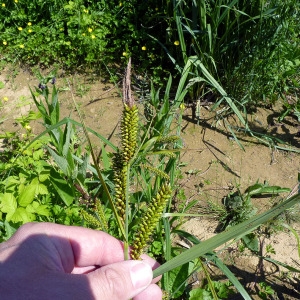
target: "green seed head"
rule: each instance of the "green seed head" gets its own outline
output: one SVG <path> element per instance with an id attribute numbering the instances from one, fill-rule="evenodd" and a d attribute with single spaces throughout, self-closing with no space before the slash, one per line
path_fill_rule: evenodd
<path id="1" fill-rule="evenodd" d="M 171 195 L 171 189 L 169 184 L 165 182 L 161 187 L 157 194 L 152 200 L 150 205 L 145 214 L 141 219 L 141 223 L 139 228 L 139 232 L 135 235 L 133 243 L 131 254 L 132 259 L 139 259 L 142 252 L 144 248 L 147 244 L 154 229 L 162 213 L 165 206 Z"/>

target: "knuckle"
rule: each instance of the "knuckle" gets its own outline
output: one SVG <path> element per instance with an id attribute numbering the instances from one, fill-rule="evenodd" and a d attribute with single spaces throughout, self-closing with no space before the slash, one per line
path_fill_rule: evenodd
<path id="1" fill-rule="evenodd" d="M 104 270 L 103 282 L 101 282 L 99 287 L 101 290 L 103 296 L 108 298 L 102 298 L 105 299 L 117 299 L 121 300 L 123 299 L 127 299 L 127 295 L 126 291 L 129 283 L 131 282 L 127 282 L 126 277 L 127 276 L 124 276 L 119 272 L 114 269 L 114 268 L 109 267 Z"/>

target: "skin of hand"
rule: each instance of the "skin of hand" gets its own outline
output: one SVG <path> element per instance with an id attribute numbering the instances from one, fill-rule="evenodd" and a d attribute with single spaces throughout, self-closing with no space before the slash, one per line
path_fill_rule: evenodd
<path id="1" fill-rule="evenodd" d="M 12 300 L 16 299 L 31 300 L 43 299 L 72 300 L 80 299 L 90 300 L 94 299 L 109 300 L 113 299 L 120 300 L 132 299 L 137 300 L 157 300 L 162 299 L 162 290 L 155 284 L 160 278 L 152 279 L 152 270 L 158 267 L 158 263 L 144 254 L 141 261 L 129 260 L 124 262 L 124 251 L 122 242 L 103 232 L 80 227 L 59 225 L 52 223 L 27 223 L 19 228 L 9 240 L 0 244 L 0 295 L 3 300 Z"/>

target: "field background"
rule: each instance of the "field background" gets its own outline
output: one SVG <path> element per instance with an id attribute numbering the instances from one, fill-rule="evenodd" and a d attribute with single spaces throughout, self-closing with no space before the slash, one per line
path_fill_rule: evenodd
<path id="1" fill-rule="evenodd" d="M 0 2 L 0 241 L 7 240 L 21 224 L 30 221 L 47 221 L 70 225 L 88 226 L 99 229 L 99 220 L 91 219 L 96 209 L 91 199 L 101 198 L 110 233 L 122 239 L 119 220 L 112 212 L 102 188 L 107 184 L 113 197 L 117 198 L 115 177 L 117 153 L 127 150 L 122 141 L 125 96 L 121 90 L 127 64 L 131 61 L 131 86 L 139 112 L 138 146 L 127 179 L 127 200 L 130 204 L 126 213 L 130 223 L 123 226 L 133 228 L 125 239 L 127 243 L 133 241 L 137 223 L 165 181 L 172 187 L 172 196 L 166 205 L 160 221 L 153 230 L 147 251 L 163 263 L 195 244 L 227 231 L 260 213 L 267 213 L 290 196 L 299 194 L 300 132 L 300 2 L 295 0 L 231 0 L 206 1 L 160 0 L 137 1 L 41 0 L 29 1 L 16 0 Z M 265 225 L 261 224 L 248 241 L 242 240 L 216 249 L 218 256 L 233 273 L 224 275 L 216 261 L 209 261 L 206 254 L 199 259 L 194 257 L 186 264 L 165 274 L 161 282 L 166 299 L 251 299 L 241 295 L 243 285 L 253 299 L 299 299 L 300 211 L 298 204 Z M 104 186 L 94 168 L 103 163 Z M 83 132 L 82 121 L 99 135 Z M 92 149 L 97 155 L 97 163 L 90 158 Z M 227 278 L 234 282 L 238 291 L 234 291 Z M 35 140 L 46 128 L 48 133 Z M 52 103 L 56 103 L 55 110 L 50 113 Z M 243 284 L 238 288 L 236 277 Z M 152 169 L 143 168 L 149 162 Z M 36 111 L 44 112 L 43 119 Z M 202 270 L 190 271 L 197 266 Z M 87 142 L 87 135 L 91 141 L 91 147 Z M 107 147 L 102 143 L 108 139 Z M 151 157 L 159 152 L 158 158 Z M 257 187 L 258 193 L 251 194 Z M 51 98 L 41 100 L 45 95 Z"/>

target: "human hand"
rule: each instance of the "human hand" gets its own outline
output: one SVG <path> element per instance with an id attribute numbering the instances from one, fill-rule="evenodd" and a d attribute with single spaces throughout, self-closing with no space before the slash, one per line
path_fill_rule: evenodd
<path id="1" fill-rule="evenodd" d="M 20 227 L 10 239 L 0 245 L 0 289 L 1 299 L 19 299 L 28 300 L 43 299 L 60 300 L 77 299 L 126 300 L 132 298 L 136 300 L 155 300 L 162 299 L 162 293 L 159 287 L 155 284 L 159 279 L 152 279 L 152 270 L 158 266 L 156 261 L 145 255 L 142 261 L 124 261 L 124 251 L 122 242 L 103 232 L 80 227 L 67 226 L 50 223 L 29 223 Z"/>

